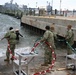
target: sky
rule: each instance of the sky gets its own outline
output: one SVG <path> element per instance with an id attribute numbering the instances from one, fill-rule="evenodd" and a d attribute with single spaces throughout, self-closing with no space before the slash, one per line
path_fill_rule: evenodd
<path id="1" fill-rule="evenodd" d="M 27 5 L 29 7 L 36 7 L 45 6 L 49 3 L 46 2 L 50 2 L 50 5 L 53 6 L 53 9 L 61 10 L 59 9 L 65 10 L 69 9 L 70 10 L 76 9 L 76 0 L 61 0 L 61 3 L 60 0 L 13 0 L 13 3 L 17 3 L 19 5 Z M 6 2 L 10 3 L 10 0 L 1 0 L 0 3 L 0 5 L 4 5 Z"/>

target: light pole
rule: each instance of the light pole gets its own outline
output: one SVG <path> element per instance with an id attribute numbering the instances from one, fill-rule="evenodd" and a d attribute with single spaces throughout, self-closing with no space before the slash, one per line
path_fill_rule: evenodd
<path id="1" fill-rule="evenodd" d="M 48 5 L 48 0 L 47 2 L 47 7 Z"/>
<path id="2" fill-rule="evenodd" d="M 28 16 L 29 14 L 29 2 L 28 4 Z"/>
<path id="3" fill-rule="evenodd" d="M 60 16 L 61 14 L 61 2 L 63 1 L 60 0 Z"/>
<path id="4" fill-rule="evenodd" d="M 51 5 L 53 10 L 53 0 L 52 0 Z"/>
<path id="5" fill-rule="evenodd" d="M 36 3 L 36 9 L 37 7 L 37 1 Z"/>
<path id="6" fill-rule="evenodd" d="M 52 0 L 51 5 L 52 7 L 51 14 L 53 14 L 53 0 Z"/>

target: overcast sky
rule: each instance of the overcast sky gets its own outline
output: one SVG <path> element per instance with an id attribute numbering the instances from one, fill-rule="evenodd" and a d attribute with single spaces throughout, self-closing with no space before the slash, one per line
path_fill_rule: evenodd
<path id="1" fill-rule="evenodd" d="M 38 6 L 36 7 L 45 6 L 47 5 L 47 1 L 50 2 L 50 5 L 53 5 L 53 9 L 57 9 L 60 10 L 60 4 L 61 4 L 61 9 L 66 10 L 67 9 L 71 10 L 76 9 L 76 0 L 61 0 L 61 3 L 60 3 L 60 0 L 13 0 L 13 3 L 17 3 L 19 5 L 23 5 L 23 4 L 28 6 L 29 7 L 34 7 Z M 10 0 L 0 0 L 0 5 L 4 5 L 4 3 L 8 2 L 9 4 Z M 52 1 L 53 1 L 53 2 L 52 3 Z"/>

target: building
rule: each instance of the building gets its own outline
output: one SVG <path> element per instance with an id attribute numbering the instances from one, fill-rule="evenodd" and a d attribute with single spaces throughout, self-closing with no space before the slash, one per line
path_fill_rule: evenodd
<path id="1" fill-rule="evenodd" d="M 52 14 L 52 5 L 51 7 L 50 3 L 46 6 L 46 10 L 48 15 Z"/>

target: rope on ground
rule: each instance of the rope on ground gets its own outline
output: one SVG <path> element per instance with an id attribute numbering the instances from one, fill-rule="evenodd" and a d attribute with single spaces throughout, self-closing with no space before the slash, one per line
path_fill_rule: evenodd
<path id="1" fill-rule="evenodd" d="M 51 71 L 53 67 L 56 60 L 56 56 L 54 51 L 51 45 L 50 46 L 48 42 L 45 42 L 45 44 L 47 44 L 52 52 L 52 59 L 53 57 L 52 61 L 52 65 L 50 61 L 51 66 L 47 68 L 47 69 L 40 72 L 35 73 L 32 75 L 39 75 L 46 74 L 46 73 Z M 31 51 L 31 52 L 35 50 L 35 49 L 40 43 L 41 42 L 36 42 L 38 43 L 35 43 Z M 8 41 L 8 49 L 10 53 L 11 55 L 12 53 L 10 49 L 10 45 Z M 16 57 L 12 55 L 12 58 L 17 59 Z"/>
<path id="2" fill-rule="evenodd" d="M 39 75 L 46 74 L 46 73 L 51 71 L 53 67 L 56 60 L 56 56 L 54 51 L 51 45 L 50 46 L 48 42 L 45 42 L 45 44 L 47 44 L 52 52 L 52 57 L 53 57 L 51 66 L 46 69 L 46 70 L 39 72 L 38 72 L 32 75 Z M 33 52 L 34 50 L 40 43 L 41 42 L 37 42 L 32 49 Z M 50 61 L 50 63 L 51 63 L 51 62 Z"/>
<path id="3" fill-rule="evenodd" d="M 66 40 L 66 43 L 73 52 L 76 53 L 76 51 Z"/>
<path id="4" fill-rule="evenodd" d="M 65 41 L 69 48 L 75 53 L 76 53 L 76 50 L 67 42 L 69 41 L 63 40 L 58 39 L 60 40 L 57 41 Z"/>
<path id="5" fill-rule="evenodd" d="M 8 51 L 11 55 L 13 60 L 14 59 L 17 60 L 17 59 L 12 53 L 10 49 L 10 44 L 8 40 Z"/>

